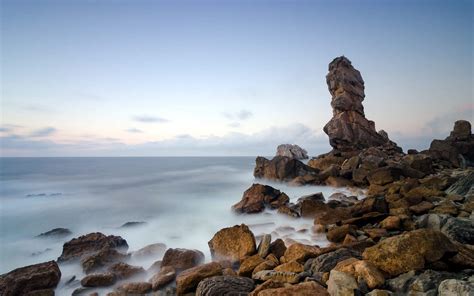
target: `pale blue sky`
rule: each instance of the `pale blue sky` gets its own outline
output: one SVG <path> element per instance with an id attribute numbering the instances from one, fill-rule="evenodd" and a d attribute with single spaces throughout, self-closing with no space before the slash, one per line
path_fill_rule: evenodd
<path id="1" fill-rule="evenodd" d="M 165 155 L 238 155 L 273 154 L 277 143 L 292 142 L 302 145 L 313 155 L 327 151 L 330 147 L 321 129 L 331 116 L 330 98 L 325 81 L 328 63 L 336 56 L 345 54 L 361 72 L 366 83 L 365 115 L 404 147 L 427 148 L 432 137 L 445 137 L 455 119 L 473 120 L 473 1 L 161 1 L 73 1 L 4 1 L 2 5 L 2 34 L 1 59 L 2 77 L 0 141 L 3 155 L 14 156 Z"/>

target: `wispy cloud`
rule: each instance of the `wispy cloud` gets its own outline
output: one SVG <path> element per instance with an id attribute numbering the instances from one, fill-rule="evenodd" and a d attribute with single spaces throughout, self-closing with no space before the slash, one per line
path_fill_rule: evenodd
<path id="1" fill-rule="evenodd" d="M 126 130 L 127 132 L 132 133 L 143 133 L 143 131 L 139 129 L 135 128 L 130 128 Z"/>
<path id="2" fill-rule="evenodd" d="M 35 104 L 33 105 L 27 105 L 22 107 L 23 109 L 27 111 L 38 112 L 52 112 L 53 110 L 49 107 L 41 105 L 37 105 Z"/>
<path id="3" fill-rule="evenodd" d="M 240 127 L 242 125 L 238 122 L 232 122 L 228 124 L 229 127 L 236 128 Z"/>
<path id="4" fill-rule="evenodd" d="M 46 128 L 39 129 L 32 132 L 29 136 L 32 137 L 45 137 L 50 135 L 56 132 L 57 130 L 56 128 L 52 127 L 44 127 Z"/>
<path id="5" fill-rule="evenodd" d="M 164 118 L 154 116 L 144 115 L 140 115 L 138 116 L 134 116 L 133 119 L 135 121 L 143 123 L 164 123 L 169 122 L 169 120 Z"/>

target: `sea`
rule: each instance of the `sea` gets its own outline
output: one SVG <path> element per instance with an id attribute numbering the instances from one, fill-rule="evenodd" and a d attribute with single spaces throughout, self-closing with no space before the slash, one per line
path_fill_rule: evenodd
<path id="1" fill-rule="evenodd" d="M 97 231 L 109 235 L 119 235 L 128 241 L 130 253 L 152 243 L 163 243 L 170 248 L 198 249 L 204 253 L 207 261 L 211 260 L 208 242 L 219 229 L 243 223 L 247 224 L 257 237 L 265 233 L 272 233 L 272 241 L 278 237 L 324 246 L 328 243 L 324 235 L 311 232 L 313 221 L 309 219 L 293 219 L 270 210 L 260 214 L 240 215 L 232 212 L 231 206 L 241 200 L 244 191 L 254 183 L 268 184 L 286 193 L 292 202 L 305 195 L 322 192 L 326 198 L 336 192 L 351 193 L 347 190 L 323 186 L 293 186 L 253 178 L 255 157 L 124 157 L 88 158 L 78 157 L 74 158 L 0 158 L 0 274 L 27 265 L 53 260 L 60 256 L 63 243 L 75 237 Z M 70 295 L 73 290 L 64 283 L 73 276 L 79 279 L 84 275 L 78 266 L 61 266 L 62 278 L 56 295 Z M 73 234 L 62 238 L 41 238 L 37 235 L 55 228 L 68 228 Z M 128 222 L 145 222 L 133 227 L 121 227 Z M 146 270 L 158 257 L 150 262 L 139 262 Z"/>

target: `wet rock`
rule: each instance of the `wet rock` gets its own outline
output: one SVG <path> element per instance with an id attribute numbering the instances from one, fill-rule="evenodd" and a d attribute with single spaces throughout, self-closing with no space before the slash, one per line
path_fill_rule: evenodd
<path id="1" fill-rule="evenodd" d="M 72 233 L 69 229 L 65 228 L 55 228 L 51 230 L 40 234 L 36 237 L 43 238 L 63 238 L 68 236 L 72 234 Z"/>
<path id="2" fill-rule="evenodd" d="M 152 283 L 152 289 L 155 291 L 163 287 L 175 279 L 176 275 L 175 269 L 171 266 L 165 266 L 156 274 L 148 281 Z"/>
<path id="3" fill-rule="evenodd" d="M 388 213 L 388 205 L 384 197 L 368 197 L 356 203 L 352 208 L 352 214 L 355 216 L 361 216 L 364 214 L 374 212 L 384 213 Z"/>
<path id="4" fill-rule="evenodd" d="M 204 261 L 204 255 L 201 251 L 195 250 L 177 248 L 175 249 L 171 248 L 166 251 L 161 264 L 161 268 L 168 266 L 173 267 L 177 271 L 188 269 L 196 266 L 200 264 Z"/>
<path id="5" fill-rule="evenodd" d="M 283 240 L 279 239 L 276 239 L 275 241 L 270 244 L 269 252 L 274 255 L 277 259 L 279 259 L 283 256 L 287 249 L 285 244 Z"/>
<path id="6" fill-rule="evenodd" d="M 354 258 L 350 258 L 345 260 L 338 263 L 334 269 L 338 271 L 349 273 L 357 279 L 362 278 L 370 289 L 374 289 L 383 285 L 385 281 L 383 274 L 371 263 L 367 261 L 359 260 Z"/>
<path id="7" fill-rule="evenodd" d="M 151 244 L 144 247 L 132 253 L 132 257 L 139 259 L 154 258 L 161 258 L 164 254 L 167 248 L 165 244 L 161 243 L 154 243 L 156 244 Z"/>
<path id="8" fill-rule="evenodd" d="M 232 206 L 233 210 L 239 213 L 257 213 L 263 211 L 267 207 L 272 209 L 276 209 L 281 206 L 288 204 L 289 198 L 286 194 L 272 187 L 267 185 L 257 184 L 253 184 L 250 188 L 245 191 L 243 195 L 242 200 L 238 203 Z"/>
<path id="9" fill-rule="evenodd" d="M 114 235 L 107 236 L 101 233 L 92 233 L 82 236 L 73 239 L 63 245 L 63 250 L 61 255 L 58 259 L 58 262 L 64 262 L 69 260 L 78 259 L 95 252 L 99 251 L 103 249 L 116 249 L 122 251 L 126 251 L 128 247 L 127 241 L 118 236 L 112 236 Z"/>
<path id="10" fill-rule="evenodd" d="M 317 177 L 319 170 L 313 168 L 306 165 L 300 161 L 295 159 L 290 158 L 281 156 L 277 156 L 270 160 L 263 157 L 257 157 L 256 161 L 256 165 L 254 171 L 254 177 L 259 178 L 263 178 L 271 180 L 288 181 L 292 180 L 298 177 L 307 176 L 312 176 Z"/>
<path id="11" fill-rule="evenodd" d="M 367 177 L 367 179 L 370 184 L 381 185 L 385 185 L 393 182 L 400 179 L 400 178 L 403 174 L 403 170 L 401 168 L 395 167 L 386 166 L 374 170 L 369 173 Z"/>
<path id="12" fill-rule="evenodd" d="M 264 270 L 273 270 L 276 266 L 277 268 L 277 263 L 274 262 L 276 261 L 269 260 L 265 260 L 265 261 L 261 263 L 254 268 L 252 272 L 252 275 L 257 272 Z"/>
<path id="13" fill-rule="evenodd" d="M 210 296 L 233 295 L 246 295 L 251 292 L 255 288 L 254 283 L 252 279 L 244 277 L 232 276 L 215 276 L 202 280 L 198 285 L 196 291 L 196 296 Z"/>
<path id="14" fill-rule="evenodd" d="M 355 295 L 354 290 L 358 289 L 358 285 L 354 277 L 348 273 L 342 272 L 335 270 L 331 270 L 329 278 L 327 282 L 328 290 L 327 288 L 328 293 L 332 296 L 351 296 Z"/>
<path id="15" fill-rule="evenodd" d="M 261 255 L 256 254 L 256 255 L 251 256 L 243 260 L 240 266 L 238 273 L 239 276 L 247 276 L 245 277 L 251 276 L 251 275 L 253 271 L 257 266 L 265 261 L 266 260 L 259 256 Z"/>
<path id="16" fill-rule="evenodd" d="M 441 296 L 449 296 L 453 295 L 462 296 L 472 296 L 474 289 L 474 282 L 472 281 L 466 281 L 454 279 L 448 279 L 441 282 L 438 288 L 438 295 Z"/>
<path id="17" fill-rule="evenodd" d="M 299 146 L 297 145 L 286 144 L 282 144 L 277 147 L 277 151 L 276 156 L 280 156 L 292 158 L 300 160 L 301 159 L 308 159 L 307 151 Z"/>
<path id="18" fill-rule="evenodd" d="M 292 272 L 296 273 L 300 273 L 304 271 L 304 266 L 301 264 L 295 261 L 290 261 L 292 262 L 285 263 L 274 268 L 275 271 Z"/>
<path id="19" fill-rule="evenodd" d="M 114 263 L 124 260 L 129 256 L 124 254 L 123 254 L 114 249 L 105 248 L 94 254 L 84 257 L 81 261 L 81 265 L 83 269 L 86 274 L 93 272 L 100 271 Z"/>
<path id="20" fill-rule="evenodd" d="M 346 235 L 350 234 L 352 235 L 356 235 L 355 230 L 356 232 L 356 228 L 352 225 L 347 224 L 340 226 L 335 226 L 329 229 L 327 233 L 327 239 L 332 242 L 339 242 L 343 241 L 346 236 Z"/>
<path id="21" fill-rule="evenodd" d="M 81 280 L 81 285 L 85 287 L 104 287 L 111 286 L 116 283 L 116 278 L 114 274 L 110 273 L 102 273 L 98 274 L 92 274 L 88 275 Z"/>
<path id="22" fill-rule="evenodd" d="M 133 266 L 126 263 L 120 262 L 109 267 L 108 272 L 113 273 L 117 278 L 118 279 L 127 279 L 141 274 L 145 274 L 145 270 L 141 267 L 137 266 Z"/>
<path id="23" fill-rule="evenodd" d="M 467 244 L 474 245 L 474 221 L 471 219 L 450 217 L 441 229 L 441 232 L 453 240 L 457 241 L 463 244 Z"/>
<path id="24" fill-rule="evenodd" d="M 307 296 L 312 296 L 316 295 L 321 296 L 330 296 L 325 288 L 313 281 L 308 281 L 310 282 L 305 282 L 294 285 L 291 285 L 283 287 L 270 289 L 265 289 L 258 293 L 258 296 L 288 296 L 292 295 Z"/>
<path id="25" fill-rule="evenodd" d="M 296 261 L 300 263 L 304 263 L 307 259 L 318 256 L 321 252 L 320 248 L 316 246 L 312 246 L 299 243 L 295 243 L 288 247 L 285 252 L 284 256 L 285 260 L 283 263 L 294 261 Z"/>
<path id="26" fill-rule="evenodd" d="M 401 220 L 400 217 L 396 216 L 389 216 L 382 221 L 380 222 L 380 226 L 385 229 L 390 230 L 395 230 L 400 229 L 401 224 Z"/>
<path id="27" fill-rule="evenodd" d="M 307 271 L 309 271 L 314 275 L 321 272 L 328 272 L 332 270 L 338 263 L 347 259 L 354 258 L 352 257 L 360 258 L 360 254 L 356 251 L 345 248 L 340 248 L 340 249 L 320 255 L 317 257 L 309 260 L 305 262 L 304 269 Z"/>
<path id="28" fill-rule="evenodd" d="M 364 259 L 371 262 L 379 269 L 393 276 L 401 274 L 411 270 L 418 270 L 423 269 L 426 263 L 438 261 L 446 254 L 452 253 L 456 253 L 456 248 L 445 235 L 440 232 L 427 229 L 419 229 L 388 238 L 380 242 L 375 246 L 365 249 L 363 256 Z"/>
<path id="29" fill-rule="evenodd" d="M 265 258 L 269 253 L 270 252 L 271 236 L 270 234 L 265 234 L 262 238 L 259 244 L 257 249 L 258 251 L 258 255 L 260 255 L 260 257 Z"/>
<path id="30" fill-rule="evenodd" d="M 322 193 L 318 193 L 310 195 L 304 196 L 298 199 L 297 204 L 298 208 L 300 209 L 300 213 L 302 217 L 314 217 L 318 214 L 327 210 L 328 206 L 325 202 L 325 201 L 324 197 Z"/>
<path id="31" fill-rule="evenodd" d="M 288 272 L 269 270 L 264 270 L 253 274 L 252 277 L 255 280 L 264 281 L 271 280 L 284 283 L 294 284 L 300 282 L 301 278 L 300 274 L 292 272 Z"/>
<path id="32" fill-rule="evenodd" d="M 242 224 L 231 227 L 222 229 L 215 234 L 208 244 L 210 248 L 211 255 L 214 261 L 229 260 L 235 262 L 239 261 L 245 257 L 256 253 L 256 249 L 255 238 L 253 234 L 245 224 Z"/>
<path id="33" fill-rule="evenodd" d="M 19 268 L 16 269 L 0 276 L 0 294 L 4 296 L 8 296 L 25 295 L 36 291 L 52 289 L 56 287 L 61 277 L 60 269 L 55 261 L 48 261 L 50 262 L 41 263 Z"/>
<path id="34" fill-rule="evenodd" d="M 181 295 L 188 292 L 194 291 L 199 283 L 203 279 L 215 276 L 222 275 L 222 266 L 218 263 L 213 262 L 194 267 L 186 270 L 177 276 L 176 281 L 177 294 Z"/>
<path id="35" fill-rule="evenodd" d="M 146 294 L 152 290 L 152 284 L 147 282 L 129 282 L 131 283 L 126 283 L 121 285 L 118 289 L 118 291 L 126 293 L 126 295 Z"/>

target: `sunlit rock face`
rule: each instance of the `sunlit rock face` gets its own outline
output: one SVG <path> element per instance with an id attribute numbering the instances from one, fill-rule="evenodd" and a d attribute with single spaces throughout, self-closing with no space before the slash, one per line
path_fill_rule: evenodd
<path id="1" fill-rule="evenodd" d="M 359 71 L 353 67 L 349 59 L 343 56 L 334 59 L 329 65 L 329 72 L 326 77 L 329 90 L 332 97 L 331 101 L 331 105 L 333 109 L 333 118 L 324 126 L 324 131 L 329 137 L 331 146 L 340 151 L 347 151 L 358 150 L 370 147 L 383 145 L 389 141 L 385 133 L 378 133 L 375 128 L 375 123 L 365 118 L 364 109 L 362 102 L 365 96 L 364 89 L 364 82 Z"/>

